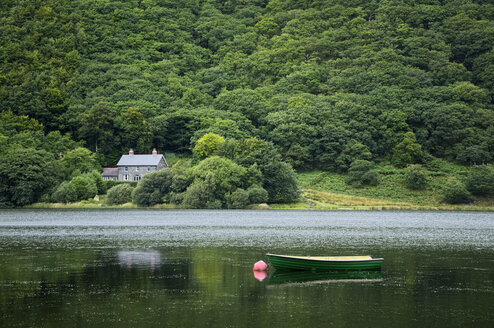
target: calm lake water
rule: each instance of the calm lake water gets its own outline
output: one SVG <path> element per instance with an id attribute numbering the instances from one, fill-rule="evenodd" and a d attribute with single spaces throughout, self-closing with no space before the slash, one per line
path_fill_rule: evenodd
<path id="1" fill-rule="evenodd" d="M 67 211 L 53 210 L 0 210 L 0 327 L 299 327 L 494 327 L 494 214 L 467 212 L 352 212 L 286 211 L 186 211 L 130 210 Z M 385 258 L 381 273 L 303 273 L 289 274 L 271 271 L 263 281 L 257 280 L 252 271 L 253 264 L 260 259 L 267 261 L 265 252 L 306 255 L 369 255 Z"/>

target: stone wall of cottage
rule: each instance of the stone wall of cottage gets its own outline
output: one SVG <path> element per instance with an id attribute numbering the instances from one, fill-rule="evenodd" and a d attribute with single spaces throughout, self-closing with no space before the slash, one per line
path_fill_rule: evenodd
<path id="1" fill-rule="evenodd" d="M 137 181 L 141 179 L 145 175 L 149 173 L 163 169 L 168 166 L 163 156 L 157 166 L 118 166 L 118 181 Z M 137 176 L 140 179 L 136 179 Z M 127 175 L 127 180 L 126 178 Z"/>
<path id="2" fill-rule="evenodd" d="M 123 167 L 125 166 L 122 166 L 118 167 L 118 180 L 121 181 L 134 181 L 139 180 L 145 175 L 151 172 L 153 172 L 159 170 L 156 166 L 131 166 Z M 124 179 L 126 174 L 128 179 Z M 141 177 L 137 180 L 136 178 L 137 176 Z"/>

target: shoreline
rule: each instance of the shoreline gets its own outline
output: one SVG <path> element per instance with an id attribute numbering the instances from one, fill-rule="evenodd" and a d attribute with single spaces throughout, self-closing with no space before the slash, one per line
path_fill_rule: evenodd
<path id="1" fill-rule="evenodd" d="M 312 204 L 301 202 L 286 204 L 267 204 L 253 205 L 242 210 L 262 211 L 277 210 L 304 211 L 459 211 L 490 212 L 494 212 L 494 207 L 489 207 L 470 205 L 445 205 L 437 206 L 405 205 L 401 206 L 397 205 L 385 205 L 381 206 L 371 205 L 362 205 L 346 206 L 331 204 Z M 149 207 L 140 207 L 134 204 L 129 203 L 120 205 L 108 205 L 99 203 L 83 204 L 79 203 L 66 204 L 58 203 L 37 203 L 22 207 L 9 209 L 78 209 L 82 210 L 89 209 L 99 210 L 114 209 L 126 209 L 133 210 L 137 209 L 146 210 L 198 210 L 196 209 L 184 209 L 174 205 L 166 204 L 157 205 Z M 232 210 L 230 209 L 221 209 L 224 210 Z"/>

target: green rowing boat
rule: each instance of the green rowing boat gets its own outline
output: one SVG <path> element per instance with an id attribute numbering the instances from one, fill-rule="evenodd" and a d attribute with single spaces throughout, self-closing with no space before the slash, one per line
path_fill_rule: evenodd
<path id="1" fill-rule="evenodd" d="M 370 256 L 331 256 L 333 257 L 294 256 L 270 254 L 268 252 L 267 256 L 273 267 L 278 270 L 380 270 L 384 258 L 373 258 Z"/>

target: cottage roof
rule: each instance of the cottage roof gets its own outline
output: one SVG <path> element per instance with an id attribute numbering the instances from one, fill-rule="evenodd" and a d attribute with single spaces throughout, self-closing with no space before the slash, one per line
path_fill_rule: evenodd
<path id="1" fill-rule="evenodd" d="M 117 166 L 157 166 L 162 158 L 163 158 L 163 154 L 158 154 L 154 155 L 123 155 L 117 164 Z"/>
<path id="2" fill-rule="evenodd" d="M 118 177 L 118 168 L 103 168 L 103 173 L 100 175 L 104 176 L 107 176 Z"/>

